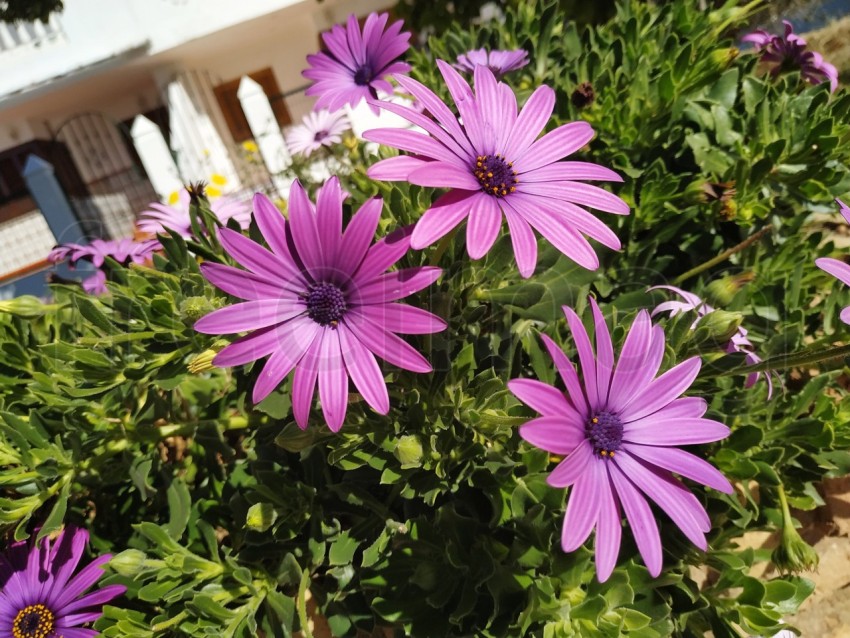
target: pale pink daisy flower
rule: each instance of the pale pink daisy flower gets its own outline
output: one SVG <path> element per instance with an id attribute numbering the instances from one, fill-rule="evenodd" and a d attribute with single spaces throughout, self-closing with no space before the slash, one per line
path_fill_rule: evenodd
<path id="1" fill-rule="evenodd" d="M 528 53 L 525 49 L 507 50 L 491 50 L 483 49 L 472 50 L 458 56 L 455 68 L 468 73 L 474 73 L 475 67 L 481 65 L 490 69 L 498 79 L 510 72 L 522 68 L 528 64 Z"/>
<path id="2" fill-rule="evenodd" d="M 850 285 L 850 265 L 840 260 L 826 257 L 816 259 L 815 262 L 818 268 L 830 274 L 846 285 Z M 842 215 L 849 225 L 850 223 L 850 208 L 840 200 L 836 199 Z M 840 314 L 840 318 L 843 323 L 850 324 L 850 306 L 846 306 Z"/>
<path id="3" fill-rule="evenodd" d="M 341 142 L 343 133 L 352 128 L 345 113 L 341 111 L 331 112 L 325 109 L 316 111 L 312 111 L 304 117 L 301 124 L 292 127 L 286 134 L 286 142 L 292 154 L 300 154 L 307 157 L 317 150 L 323 147 L 330 147 Z"/>
<path id="4" fill-rule="evenodd" d="M 167 228 L 176 231 L 181 237 L 189 239 L 193 237 L 190 214 L 191 196 L 185 188 L 178 192 L 178 202 L 173 206 L 157 202 L 149 203 L 150 208 L 141 213 L 141 219 L 136 223 L 140 231 L 153 234 L 165 234 Z M 249 226 L 251 218 L 251 210 L 248 204 L 224 196 L 210 200 L 209 205 L 211 211 L 222 224 L 226 225 L 231 218 L 235 219 L 243 230 Z"/>

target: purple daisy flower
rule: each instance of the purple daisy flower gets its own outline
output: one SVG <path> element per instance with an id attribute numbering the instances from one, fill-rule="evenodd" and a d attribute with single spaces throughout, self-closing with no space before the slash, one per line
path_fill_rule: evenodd
<path id="1" fill-rule="evenodd" d="M 681 313 L 692 311 L 696 312 L 697 317 L 691 325 L 691 329 L 695 329 L 701 318 L 716 309 L 696 295 L 674 286 L 664 285 L 649 287 L 647 291 L 660 290 L 668 290 L 680 296 L 684 301 L 671 300 L 663 302 L 654 308 L 651 314 L 652 318 L 663 312 L 669 312 L 669 317 L 674 317 Z M 748 331 L 740 325 L 726 346 L 726 353 L 745 353 L 745 362 L 749 365 L 755 365 L 763 360 L 754 352 L 755 347 L 748 338 Z M 745 388 L 751 388 L 763 374 L 768 387 L 768 399 L 772 397 L 773 387 L 773 382 L 771 374 L 767 372 L 753 372 L 746 377 Z"/>
<path id="2" fill-rule="evenodd" d="M 831 258 L 819 258 L 815 260 L 817 267 L 835 277 L 846 285 L 850 285 L 850 265 L 837 259 Z M 850 208 L 840 200 L 836 198 L 836 201 L 839 205 L 841 213 L 849 225 L 850 223 Z M 843 323 L 850 324 L 850 306 L 846 306 L 840 314 L 840 318 Z"/>
<path id="3" fill-rule="evenodd" d="M 319 189 L 315 208 L 298 181 L 292 185 L 289 203 L 289 223 L 263 194 L 254 197 L 255 219 L 271 251 L 232 230 L 221 229 L 220 243 L 247 271 L 207 261 L 200 266 L 205 277 L 222 290 L 247 301 L 211 312 L 196 323 L 194 329 L 210 335 L 253 331 L 220 351 L 212 362 L 221 367 L 240 365 L 269 356 L 253 390 L 253 402 L 260 402 L 294 369 L 292 396 L 293 412 L 299 427 L 306 428 L 317 380 L 324 418 L 331 430 L 338 431 L 344 421 L 348 399 L 348 377 L 372 409 L 384 415 L 390 410 L 387 388 L 375 355 L 403 369 L 424 373 L 433 370 L 427 360 L 396 334 L 426 334 L 444 330 L 446 322 L 427 311 L 395 302 L 432 284 L 442 272 L 439 268 L 424 267 L 385 272 L 410 249 L 407 231 L 396 232 L 371 246 L 383 206 L 381 198 L 371 198 L 359 210 L 342 233 L 342 203 L 345 196 L 335 176 Z"/>
<path id="4" fill-rule="evenodd" d="M 286 142 L 292 154 L 301 154 L 307 157 L 323 146 L 330 147 L 341 142 L 343 133 L 352 128 L 345 113 L 341 111 L 331 112 L 323 108 L 322 110 L 309 112 L 302 120 L 302 124 L 293 127 L 286 133 Z"/>
<path id="5" fill-rule="evenodd" d="M 757 52 L 761 54 L 761 61 L 769 65 L 771 76 L 776 77 L 783 71 L 791 69 L 799 69 L 802 77 L 811 84 L 818 84 L 826 80 L 830 82 L 830 92 L 836 92 L 838 85 L 838 72 L 832 64 L 826 62 L 819 53 L 807 49 L 807 43 L 805 39 L 793 33 L 793 26 L 788 20 L 782 20 L 785 26 L 784 35 L 774 35 L 760 29 L 743 37 L 741 41 L 753 43 L 756 47 Z"/>
<path id="6" fill-rule="evenodd" d="M 88 543 L 88 534 L 85 530 L 65 528 L 53 541 L 46 537 L 32 547 L 22 542 L 13 544 L 0 559 L 0 635 L 9 638 L 88 638 L 100 635 L 96 630 L 80 627 L 98 619 L 102 614 L 102 605 L 125 592 L 124 585 L 110 585 L 85 594 L 103 575 L 103 565 L 110 560 L 111 555 L 101 555 L 74 575 Z"/>
<path id="7" fill-rule="evenodd" d="M 319 96 L 315 108 L 337 111 L 347 104 L 355 108 L 363 99 L 377 98 L 378 90 L 388 94 L 393 93 L 393 87 L 384 77 L 396 73 L 407 73 L 410 69 L 409 65 L 398 60 L 409 48 L 410 32 L 401 32 L 403 21 L 398 21 L 386 28 L 389 13 L 376 14 L 372 12 L 366 19 L 362 32 L 355 15 L 349 15 L 347 26 L 335 25 L 331 31 L 321 34 L 328 51 L 306 56 L 311 68 L 302 71 L 302 75 L 314 83 L 304 93 Z M 376 115 L 379 110 L 373 106 Z"/>
<path id="8" fill-rule="evenodd" d="M 140 231 L 153 234 L 165 234 L 167 227 L 177 232 L 184 238 L 193 238 L 193 233 L 191 225 L 190 208 L 191 197 L 187 190 L 183 189 L 179 192 L 177 205 L 171 206 L 156 202 L 149 204 L 150 209 L 143 211 L 137 225 Z M 249 226 L 251 218 L 251 211 L 248 204 L 225 197 L 220 197 L 210 201 L 210 210 L 224 226 L 233 217 L 243 229 Z"/>
<path id="9" fill-rule="evenodd" d="M 629 214 L 628 205 L 617 196 L 580 180 L 623 181 L 615 172 L 592 163 L 559 160 L 585 146 L 594 135 L 591 125 L 581 121 L 567 123 L 537 139 L 555 107 L 555 92 L 548 86 L 537 87 L 519 114 L 515 94 L 486 67 L 477 65 L 474 72 L 474 92 L 450 64 L 438 59 L 437 63 L 459 112 L 461 120 L 429 89 L 411 78 L 396 76 L 397 81 L 433 115 L 434 119 L 398 104 L 380 103 L 381 107 L 424 129 L 427 134 L 409 130 L 382 128 L 365 132 L 365 139 L 413 153 L 379 161 L 368 169 L 368 176 L 378 180 L 406 181 L 423 186 L 451 188 L 422 215 L 411 236 L 411 247 L 418 250 L 436 242 L 468 217 L 467 248 L 470 258 L 479 259 L 490 250 L 500 231 L 503 213 L 509 228 L 520 273 L 525 278 L 533 273 L 537 259 L 537 246 L 532 227 L 568 257 L 587 269 L 596 269 L 600 262 L 584 234 L 615 250 L 621 245 L 613 231 L 581 206 L 588 206 L 616 214 Z"/>
<path id="10" fill-rule="evenodd" d="M 48 256 L 48 260 L 55 263 L 67 259 L 73 264 L 81 260 L 89 261 L 96 267 L 101 268 L 107 256 L 126 266 L 131 262 L 140 264 L 149 260 L 154 252 L 159 248 L 159 243 L 156 239 L 140 241 L 131 238 L 125 238 L 120 240 L 93 239 L 88 245 L 72 244 L 66 244 L 55 247 Z"/>
<path id="11" fill-rule="evenodd" d="M 484 66 L 490 69 L 498 79 L 510 72 L 522 68 L 528 64 L 528 53 L 525 49 L 509 50 L 493 50 L 489 51 L 483 49 L 472 50 L 458 56 L 455 68 L 463 72 L 473 73 L 476 66 Z"/>
<path id="12" fill-rule="evenodd" d="M 632 529 L 640 553 L 650 573 L 656 577 L 662 569 L 662 549 L 657 524 L 646 498 L 656 503 L 695 545 L 705 550 L 710 521 L 702 505 L 673 473 L 726 493 L 733 492 L 729 481 L 705 460 L 675 446 L 719 441 L 730 434 L 727 425 L 703 417 L 708 405 L 700 398 L 679 396 L 695 379 L 702 365 L 698 356 L 688 359 L 656 378 L 666 349 L 663 329 L 652 325 L 649 313 L 641 310 L 628 333 L 617 361 L 606 322 L 595 301 L 591 299 L 596 345 L 596 357 L 587 332 L 576 313 L 565 305 L 563 309 L 578 352 L 583 381 L 558 345 L 546 335 L 541 335 L 566 387 L 566 393 L 534 379 L 512 379 L 507 386 L 522 401 L 542 415 L 519 427 L 521 438 L 550 453 L 567 457 L 548 475 L 547 482 L 554 487 L 572 486 L 563 524 L 561 546 L 568 553 L 582 545 L 595 527 L 597 577 L 601 583 L 609 577 L 617 560 L 621 538 L 621 506 Z"/>

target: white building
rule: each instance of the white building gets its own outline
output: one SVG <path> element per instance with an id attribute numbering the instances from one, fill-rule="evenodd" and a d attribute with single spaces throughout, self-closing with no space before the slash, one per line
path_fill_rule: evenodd
<path id="1" fill-rule="evenodd" d="M 393 5 L 391 0 L 66 0 L 64 12 L 52 16 L 48 24 L 0 24 L 0 283 L 44 269 L 47 249 L 64 238 L 52 235 L 21 177 L 26 160 L 33 153 L 52 163 L 80 218 L 98 219 L 103 233 L 118 236 L 131 232 L 134 215 L 184 182 L 225 176 L 228 188 L 248 191 L 274 185 L 270 172 L 254 145 L 242 102 L 257 86 L 249 82 L 238 96 L 241 79 L 248 75 L 261 86 L 280 128 L 297 121 L 312 108 L 313 99 L 304 96 L 306 56 L 320 49 L 320 34 L 353 13 L 361 17 Z"/>

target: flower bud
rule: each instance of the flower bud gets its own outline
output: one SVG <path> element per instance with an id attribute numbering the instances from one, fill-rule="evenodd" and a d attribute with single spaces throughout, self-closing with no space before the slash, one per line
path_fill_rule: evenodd
<path id="1" fill-rule="evenodd" d="M 415 435 L 405 435 L 399 438 L 394 454 L 401 464 L 402 469 L 417 467 L 421 466 L 421 461 L 423 454 L 423 448 L 419 438 Z"/>
<path id="2" fill-rule="evenodd" d="M 195 356 L 187 365 L 189 372 L 193 374 L 198 374 L 209 370 L 215 367 L 213 360 L 220 350 L 224 348 L 229 343 L 225 340 L 216 340 L 211 347 Z"/>
<path id="3" fill-rule="evenodd" d="M 747 283 L 754 279 L 754 275 L 751 271 L 734 275 L 730 275 L 711 281 L 706 288 L 706 298 L 713 304 L 720 306 L 724 306 L 729 304 L 740 289 Z"/>
<path id="4" fill-rule="evenodd" d="M 140 550 L 134 549 L 127 549 L 111 558 L 109 564 L 119 575 L 131 577 L 137 575 L 140 569 L 146 560 L 146 554 Z"/>
<path id="5" fill-rule="evenodd" d="M 711 62 L 719 69 L 723 70 L 730 66 L 740 53 L 739 49 L 735 47 L 727 47 L 714 50 L 709 54 Z"/>
<path id="6" fill-rule="evenodd" d="M 794 527 L 794 522 L 789 509 L 784 489 L 780 484 L 779 489 L 779 495 L 782 514 L 782 532 L 780 544 L 773 551 L 771 559 L 780 572 L 787 572 L 796 573 L 813 570 L 817 567 L 819 560 L 818 555 L 814 548 L 804 541 Z"/>
<path id="7" fill-rule="evenodd" d="M 30 295 L 23 295 L 18 297 L 0 302 L 0 313 L 7 313 L 24 318 L 34 318 L 42 315 L 46 312 L 46 307 L 37 297 Z"/>
<path id="8" fill-rule="evenodd" d="M 719 343 L 727 343 L 738 330 L 743 320 L 743 316 L 739 313 L 720 310 L 714 310 L 700 319 L 697 325 L 697 329 L 702 328 L 707 330 L 707 337 Z"/>
<path id="9" fill-rule="evenodd" d="M 215 309 L 210 300 L 205 297 L 199 296 L 193 296 L 185 299 L 180 305 L 179 310 L 184 321 L 188 323 L 193 323 Z"/>

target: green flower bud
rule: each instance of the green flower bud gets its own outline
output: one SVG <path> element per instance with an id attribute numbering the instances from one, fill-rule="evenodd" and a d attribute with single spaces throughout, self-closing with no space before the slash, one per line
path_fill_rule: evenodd
<path id="1" fill-rule="evenodd" d="M 402 469 L 417 467 L 421 466 L 421 461 L 423 454 L 423 449 L 420 439 L 415 435 L 405 435 L 399 438 L 394 454 L 401 464 Z"/>
<path id="2" fill-rule="evenodd" d="M 710 282 L 706 288 L 706 298 L 713 304 L 720 306 L 724 306 L 729 304 L 740 289 L 747 283 L 754 279 L 754 275 L 751 271 L 734 275 L 730 275 Z"/>
<path id="3" fill-rule="evenodd" d="M 721 70 L 727 68 L 738 56 L 740 52 L 738 48 L 734 47 L 728 47 L 726 48 L 716 49 L 709 54 L 712 63 Z"/>
<path id="4" fill-rule="evenodd" d="M 720 310 L 714 310 L 700 319 L 696 329 L 706 329 L 708 338 L 719 343 L 724 344 L 728 342 L 736 332 L 740 326 L 743 320 L 743 316 L 739 313 Z"/>
<path id="5" fill-rule="evenodd" d="M 254 531 L 264 532 L 272 526 L 277 518 L 277 514 L 273 506 L 269 503 L 262 502 L 252 505 L 249 509 L 246 518 L 245 527 Z"/>
<path id="6" fill-rule="evenodd" d="M 813 570 L 818 566 L 819 558 L 814 548 L 804 541 L 794 527 L 794 522 L 789 509 L 784 488 L 779 486 L 779 495 L 783 519 L 781 541 L 772 554 L 771 559 L 780 572 L 791 573 L 796 573 Z"/>
<path id="7" fill-rule="evenodd" d="M 187 365 L 189 372 L 193 374 L 198 374 L 214 368 L 213 360 L 217 353 L 229 343 L 225 340 L 216 340 L 210 348 L 196 355 Z"/>
<path id="8" fill-rule="evenodd" d="M 134 549 L 128 549 L 112 557 L 109 564 L 119 575 L 131 577 L 137 575 L 146 560 L 146 554 L 140 550 Z"/>
<path id="9" fill-rule="evenodd" d="M 215 308 L 211 301 L 205 297 L 193 296 L 185 299 L 180 305 L 179 309 L 183 320 L 188 323 L 193 323 L 210 312 L 212 312 Z"/>
<path id="10" fill-rule="evenodd" d="M 30 295 L 23 295 L 18 297 L 0 302 L 0 312 L 7 313 L 24 318 L 34 318 L 43 315 L 50 307 L 42 303 L 37 297 Z"/>

